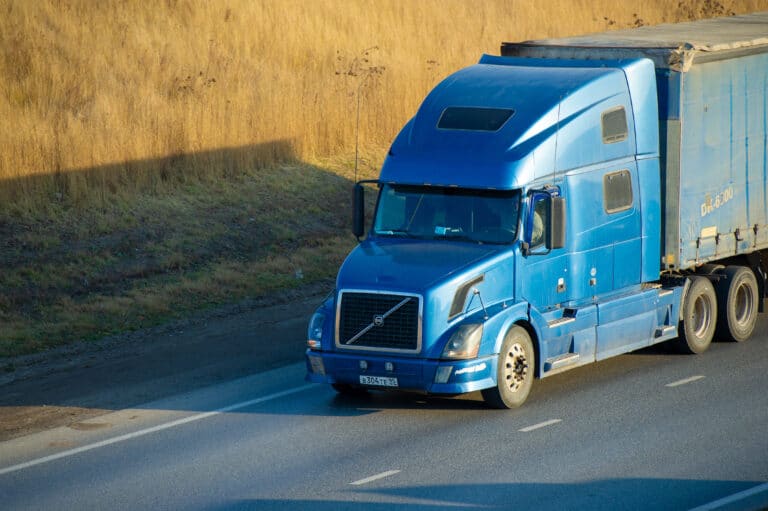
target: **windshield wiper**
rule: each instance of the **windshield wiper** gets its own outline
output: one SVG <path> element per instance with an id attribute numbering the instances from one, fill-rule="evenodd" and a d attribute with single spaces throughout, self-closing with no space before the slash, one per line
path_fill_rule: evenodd
<path id="1" fill-rule="evenodd" d="M 433 238 L 434 239 L 459 240 L 457 241 L 471 241 L 478 242 L 479 240 L 475 237 L 471 236 L 470 233 L 465 233 L 463 229 L 459 228 L 439 227 L 435 229 L 435 234 Z"/>
<path id="2" fill-rule="evenodd" d="M 375 231 L 375 234 L 381 236 L 398 236 L 412 238 L 417 236 L 407 231 L 393 230 L 385 230 L 383 231 Z"/>
<path id="3" fill-rule="evenodd" d="M 433 239 L 457 240 L 460 241 L 470 241 L 479 242 L 480 240 L 469 235 L 464 233 L 457 232 L 453 233 L 436 234 Z"/>

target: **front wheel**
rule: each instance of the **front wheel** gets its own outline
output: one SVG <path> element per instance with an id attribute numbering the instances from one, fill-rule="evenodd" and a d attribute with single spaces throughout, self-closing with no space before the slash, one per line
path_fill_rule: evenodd
<path id="1" fill-rule="evenodd" d="M 535 368 L 535 354 L 533 344 L 527 331 L 521 327 L 515 326 L 506 334 L 498 356 L 497 379 L 497 386 L 492 388 L 483 390 L 482 395 L 486 404 L 492 407 L 502 409 L 516 408 L 524 403 L 531 389 L 533 381 Z"/>
<path id="2" fill-rule="evenodd" d="M 677 341 L 677 346 L 681 352 L 696 354 L 704 352 L 710 345 L 714 335 L 717 321 L 717 301 L 714 287 L 708 278 L 699 276 L 690 277 L 690 284 L 682 306 L 682 324 L 679 329 L 681 333 Z"/>

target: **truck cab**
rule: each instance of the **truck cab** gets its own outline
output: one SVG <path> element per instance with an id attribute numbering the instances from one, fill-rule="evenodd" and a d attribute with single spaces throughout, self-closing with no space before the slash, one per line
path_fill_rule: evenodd
<path id="1" fill-rule="evenodd" d="M 675 291 L 652 285 L 643 293 L 644 282 L 658 280 L 660 255 L 659 142 L 654 65 L 647 59 L 585 62 L 484 56 L 479 62 L 448 77 L 432 91 L 392 144 L 376 184 L 379 193 L 370 229 L 363 229 L 363 185 L 356 186 L 356 235 L 363 238 L 341 267 L 335 289 L 309 322 L 308 381 L 332 383 L 341 393 L 371 388 L 393 388 L 451 395 L 480 390 L 491 406 L 515 407 L 525 400 L 534 376 L 542 377 L 677 335 Z"/>

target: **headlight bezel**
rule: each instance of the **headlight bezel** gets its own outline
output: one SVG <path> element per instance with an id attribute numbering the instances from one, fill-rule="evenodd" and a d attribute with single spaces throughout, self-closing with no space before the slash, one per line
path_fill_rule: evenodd
<path id="1" fill-rule="evenodd" d="M 466 360 L 476 358 L 482 341 L 484 327 L 483 323 L 468 323 L 460 326 L 452 333 L 441 354 L 441 359 L 452 360 Z"/>
<path id="2" fill-rule="evenodd" d="M 323 331 L 325 324 L 326 316 L 323 312 L 318 310 L 312 316 L 307 327 L 307 347 L 315 351 L 321 351 L 323 348 Z"/>

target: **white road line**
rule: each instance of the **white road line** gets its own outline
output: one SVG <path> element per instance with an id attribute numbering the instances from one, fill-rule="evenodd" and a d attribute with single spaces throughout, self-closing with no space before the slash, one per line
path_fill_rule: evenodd
<path id="1" fill-rule="evenodd" d="M 696 381 L 705 378 L 705 376 L 701 375 L 697 375 L 691 377 L 673 382 L 665 385 L 667 387 L 675 387 Z"/>
<path id="2" fill-rule="evenodd" d="M 689 511 L 710 511 L 750 497 L 763 492 L 768 492 L 768 483 L 765 483 L 747 490 L 731 495 L 698 507 L 692 509 Z"/>
<path id="3" fill-rule="evenodd" d="M 562 421 L 559 419 L 554 419 L 543 422 L 534 425 L 519 429 L 518 432 L 529 432 L 555 424 Z"/>
<path id="4" fill-rule="evenodd" d="M 194 415 L 127 434 L 108 439 L 26 462 L 0 469 L 0 475 L 19 471 L 37 465 L 71 456 L 99 448 L 129 440 L 150 434 L 208 418 L 217 415 L 237 410 L 276 399 L 303 391 L 315 386 L 313 383 L 303 386 L 238 403 L 215 410 Z"/>
<path id="5" fill-rule="evenodd" d="M 356 481 L 350 483 L 350 485 L 362 485 L 381 479 L 394 475 L 401 472 L 400 470 L 388 470 L 390 471 L 383 472 L 379 474 L 375 475 Z"/>

